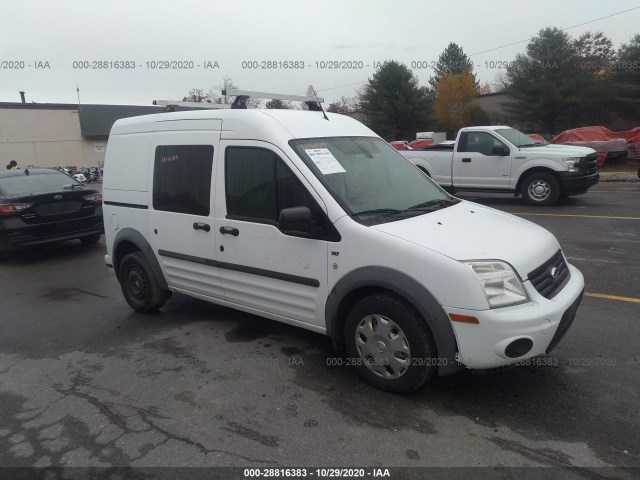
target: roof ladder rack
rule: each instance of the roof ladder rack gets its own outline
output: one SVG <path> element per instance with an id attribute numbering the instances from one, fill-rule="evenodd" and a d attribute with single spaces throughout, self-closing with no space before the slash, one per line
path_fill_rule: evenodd
<path id="1" fill-rule="evenodd" d="M 289 95 L 273 93 L 231 89 L 222 91 L 222 95 L 234 96 L 236 97 L 231 106 L 232 109 L 247 109 L 247 101 L 249 98 L 272 99 L 295 101 L 303 102 L 308 106 L 310 111 L 323 111 L 320 103 L 324 102 L 324 98 L 311 97 L 295 95 Z"/>
<path id="2" fill-rule="evenodd" d="M 228 109 L 233 107 L 227 104 L 220 104 L 204 102 L 190 102 L 171 100 L 154 100 L 152 105 L 164 106 L 166 111 L 175 111 L 176 107 L 180 108 L 201 109 Z"/>

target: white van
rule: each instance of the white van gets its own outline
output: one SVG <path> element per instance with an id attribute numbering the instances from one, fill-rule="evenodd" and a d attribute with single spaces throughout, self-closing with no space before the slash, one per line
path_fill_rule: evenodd
<path id="1" fill-rule="evenodd" d="M 584 288 L 583 275 L 567 262 L 555 237 L 545 229 L 519 218 L 451 196 L 367 127 L 346 116 L 314 111 L 232 109 L 155 114 L 116 121 L 111 131 L 106 156 L 103 190 L 107 265 L 114 269 L 127 302 L 138 312 L 157 311 L 174 291 L 331 336 L 337 349 L 346 349 L 345 363 L 352 364 L 366 381 L 387 391 L 404 392 L 421 387 L 433 374 L 448 375 L 463 368 L 491 369 L 547 353 L 555 347 L 574 319 Z"/>

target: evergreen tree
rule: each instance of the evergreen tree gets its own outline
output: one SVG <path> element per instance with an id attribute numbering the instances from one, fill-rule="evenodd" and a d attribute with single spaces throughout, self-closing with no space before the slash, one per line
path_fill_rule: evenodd
<path id="1" fill-rule="evenodd" d="M 473 73 L 474 64 L 470 58 L 466 55 L 461 47 L 452 41 L 440 55 L 436 65 L 434 74 L 429 81 L 432 95 L 435 95 L 435 85 L 448 75 L 459 75 L 466 71 L 472 73 L 475 87 L 478 91 L 479 87 L 477 79 Z"/>
<path id="2" fill-rule="evenodd" d="M 375 72 L 360 94 L 359 103 L 363 111 L 367 113 L 367 123 L 370 128 L 387 140 L 405 139 L 414 138 L 417 131 L 421 131 L 427 123 L 429 104 L 424 87 L 420 87 L 417 79 L 409 68 L 397 61 L 386 61 Z"/>

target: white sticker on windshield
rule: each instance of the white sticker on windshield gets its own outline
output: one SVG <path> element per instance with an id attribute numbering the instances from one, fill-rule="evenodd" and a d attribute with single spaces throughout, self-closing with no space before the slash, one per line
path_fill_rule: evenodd
<path id="1" fill-rule="evenodd" d="M 323 175 L 338 173 L 343 173 L 347 172 L 327 148 L 304 148 L 305 152 L 315 164 Z"/>

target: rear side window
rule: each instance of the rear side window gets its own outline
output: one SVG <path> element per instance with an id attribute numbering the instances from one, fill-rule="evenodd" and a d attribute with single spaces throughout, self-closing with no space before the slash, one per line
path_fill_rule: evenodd
<path id="1" fill-rule="evenodd" d="M 153 206 L 155 210 L 184 213 L 202 216 L 207 216 L 210 212 L 210 203 L 212 167 L 214 148 L 210 145 L 173 145 L 156 147 L 153 186 Z"/>

